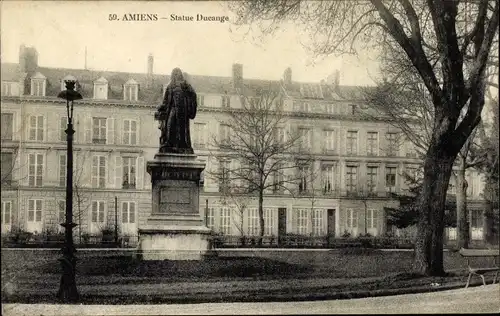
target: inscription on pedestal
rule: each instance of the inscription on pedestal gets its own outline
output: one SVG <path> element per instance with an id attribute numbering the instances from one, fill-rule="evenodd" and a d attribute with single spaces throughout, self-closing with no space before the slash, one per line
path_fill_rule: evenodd
<path id="1" fill-rule="evenodd" d="M 160 198 L 160 203 L 173 204 L 190 204 L 191 202 L 191 189 L 189 188 L 163 188 L 161 189 Z"/>

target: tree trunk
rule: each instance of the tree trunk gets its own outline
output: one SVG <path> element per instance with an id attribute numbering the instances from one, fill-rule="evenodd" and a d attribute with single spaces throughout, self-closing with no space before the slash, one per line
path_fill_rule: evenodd
<path id="1" fill-rule="evenodd" d="M 496 204 L 494 198 L 498 198 L 498 195 L 495 194 L 495 190 L 497 190 L 496 183 L 490 180 L 487 180 L 485 185 L 484 194 L 484 205 L 483 222 L 483 226 L 484 238 L 487 243 L 491 245 L 499 245 L 499 233 L 498 235 L 499 229 L 497 221 L 498 214 L 494 214 L 499 211 L 494 208 L 498 208 L 498 199 Z"/>
<path id="2" fill-rule="evenodd" d="M 259 222 L 260 230 L 259 235 L 260 237 L 264 236 L 264 223 L 263 204 L 263 189 L 259 190 L 259 192 L 258 209 L 259 215 Z M 262 244 L 262 238 L 260 238 L 259 241 L 260 244 Z"/>
<path id="3" fill-rule="evenodd" d="M 447 190 L 451 174 L 452 168 L 456 155 L 452 157 L 446 153 L 445 149 L 435 143 L 430 146 L 424 162 L 424 179 L 421 193 L 419 199 L 419 217 L 417 225 L 418 229 L 417 238 L 415 246 L 414 268 L 417 273 L 421 273 L 425 275 L 438 276 L 444 275 L 443 260 L 444 209 Z"/>
<path id="4" fill-rule="evenodd" d="M 457 241 L 457 248 L 468 248 L 470 239 L 469 226 L 467 206 L 467 182 L 465 177 L 466 169 L 466 159 L 463 155 L 459 155 L 459 168 L 456 174 L 456 199 Z"/>

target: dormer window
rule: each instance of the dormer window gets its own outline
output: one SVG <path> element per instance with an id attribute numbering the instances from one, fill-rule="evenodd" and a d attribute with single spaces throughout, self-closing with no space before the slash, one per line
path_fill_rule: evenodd
<path id="1" fill-rule="evenodd" d="M 34 96 L 45 96 L 46 82 L 46 77 L 38 71 L 31 79 L 31 95 Z"/>
<path id="2" fill-rule="evenodd" d="M 99 79 L 94 82 L 94 96 L 93 94 L 94 99 L 97 99 L 106 100 L 108 96 L 108 82 L 104 77 L 100 77 Z"/>
<path id="3" fill-rule="evenodd" d="M 229 108 L 230 106 L 230 100 L 231 100 L 229 95 L 226 94 L 222 96 L 222 107 L 225 108 Z"/>
<path id="4" fill-rule="evenodd" d="M 61 91 L 67 90 L 66 89 L 66 81 L 77 81 L 77 80 L 74 76 L 70 75 L 66 75 L 61 81 Z M 78 90 L 78 85 L 75 85 L 75 90 Z"/>
<path id="5" fill-rule="evenodd" d="M 133 79 L 131 79 L 124 84 L 124 100 L 133 101 L 137 101 L 138 99 L 138 83 Z"/>

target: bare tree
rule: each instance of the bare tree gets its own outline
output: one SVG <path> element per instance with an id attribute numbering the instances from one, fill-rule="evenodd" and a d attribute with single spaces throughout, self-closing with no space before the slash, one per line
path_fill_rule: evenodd
<path id="1" fill-rule="evenodd" d="M 423 185 L 419 201 L 418 237 L 415 249 L 414 269 L 427 275 L 444 275 L 443 258 L 444 209 L 447 189 L 455 159 L 466 141 L 479 122 L 484 103 L 485 74 L 493 41 L 498 34 L 499 14 L 499 0 L 490 1 L 486 0 L 468 1 L 414 0 L 384 1 L 380 0 L 360 1 L 249 1 L 233 2 L 229 5 L 237 15 L 237 24 L 250 25 L 261 22 L 263 32 L 273 31 L 283 20 L 297 21 L 311 34 L 313 52 L 322 55 L 337 53 L 354 53 L 360 42 L 375 46 L 387 42 L 401 49 L 401 56 L 408 59 L 422 80 L 432 100 L 434 115 L 430 143 L 425 152 Z M 460 113 L 465 108 L 465 113 L 461 119 Z M 471 28 L 461 26 L 471 24 Z"/>
<path id="2" fill-rule="evenodd" d="M 287 118 L 283 111 L 283 101 L 278 91 L 270 86 L 265 88 L 255 89 L 245 89 L 253 95 L 240 95 L 241 109 L 233 109 L 227 113 L 227 118 L 220 121 L 220 135 L 212 140 L 215 150 L 212 155 L 217 157 L 219 161 L 219 169 L 208 172 L 219 181 L 219 191 L 225 194 L 257 196 L 260 230 L 260 236 L 264 236 L 264 212 L 263 208 L 264 196 L 268 191 L 276 192 L 285 191 L 291 192 L 289 185 L 296 184 L 300 177 L 294 172 L 298 167 L 309 164 L 311 160 L 310 156 L 304 152 L 299 154 L 295 150 L 300 148 L 301 136 L 294 132 L 287 132 Z"/>

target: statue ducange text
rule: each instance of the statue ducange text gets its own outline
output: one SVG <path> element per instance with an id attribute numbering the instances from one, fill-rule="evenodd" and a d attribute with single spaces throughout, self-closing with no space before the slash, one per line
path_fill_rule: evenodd
<path id="1" fill-rule="evenodd" d="M 190 133 L 190 124 L 189 120 L 195 118 L 197 109 L 197 95 L 193 88 L 185 79 L 181 69 L 175 68 L 172 72 L 170 80 L 165 92 L 163 103 L 159 106 L 155 115 L 155 119 L 161 122 L 159 128 L 161 131 L 159 153 L 194 154 L 191 144 Z"/>

